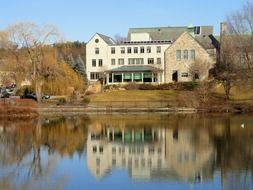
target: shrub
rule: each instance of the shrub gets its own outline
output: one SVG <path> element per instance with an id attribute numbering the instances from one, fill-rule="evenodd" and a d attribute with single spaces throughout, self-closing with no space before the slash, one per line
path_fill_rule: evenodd
<path id="1" fill-rule="evenodd" d="M 123 86 L 126 90 L 138 90 L 140 85 L 135 83 L 129 83 Z"/>
<path id="2" fill-rule="evenodd" d="M 181 85 L 182 89 L 180 90 L 186 90 L 191 91 L 195 89 L 198 85 L 197 82 L 191 81 L 187 82 L 185 82 L 181 83 L 182 87 Z"/>
<path id="3" fill-rule="evenodd" d="M 16 91 L 16 95 L 18 96 L 22 96 L 26 94 L 33 93 L 34 91 L 33 87 L 31 86 L 24 86 L 20 88 Z"/>
<path id="4" fill-rule="evenodd" d="M 83 103 L 85 104 L 89 104 L 90 102 L 90 98 L 86 97 L 85 96 L 82 100 Z"/>
<path id="5" fill-rule="evenodd" d="M 149 84 L 140 84 L 139 89 L 140 90 L 155 90 L 158 88 L 156 86 Z"/>
<path id="6" fill-rule="evenodd" d="M 62 98 L 64 97 L 58 99 L 58 103 L 56 104 L 61 105 L 66 104 L 67 100 L 66 102 L 66 98 Z"/>

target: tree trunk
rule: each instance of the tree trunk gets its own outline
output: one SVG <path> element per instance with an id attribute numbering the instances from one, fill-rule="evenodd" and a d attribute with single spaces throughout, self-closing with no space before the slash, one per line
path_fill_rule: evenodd
<path id="1" fill-rule="evenodd" d="M 41 97 L 42 97 L 41 91 L 43 83 L 43 81 L 38 81 L 40 80 L 36 81 L 35 82 L 35 90 L 37 98 L 37 100 L 40 104 L 41 101 Z"/>

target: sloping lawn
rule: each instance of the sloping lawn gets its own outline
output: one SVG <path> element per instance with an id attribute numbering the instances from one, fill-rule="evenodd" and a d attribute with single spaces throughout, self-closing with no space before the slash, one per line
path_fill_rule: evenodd
<path id="1" fill-rule="evenodd" d="M 89 96 L 91 100 L 91 104 L 93 102 L 105 101 L 109 101 L 113 102 L 114 101 L 129 102 L 144 101 L 142 102 L 149 101 L 175 101 L 177 94 L 174 90 L 126 90 L 124 91 L 114 91 L 97 94 L 96 94 Z"/>

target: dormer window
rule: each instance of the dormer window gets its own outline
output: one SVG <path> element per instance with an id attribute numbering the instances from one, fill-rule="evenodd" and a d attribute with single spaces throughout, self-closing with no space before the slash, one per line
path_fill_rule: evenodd
<path id="1" fill-rule="evenodd" d="M 201 31 L 201 27 L 199 26 L 195 26 L 194 29 L 194 34 L 196 35 L 200 35 Z"/>

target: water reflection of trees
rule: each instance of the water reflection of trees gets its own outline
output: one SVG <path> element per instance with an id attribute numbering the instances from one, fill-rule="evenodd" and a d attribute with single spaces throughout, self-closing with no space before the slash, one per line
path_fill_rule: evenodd
<path id="1" fill-rule="evenodd" d="M 66 181 L 66 176 L 61 176 L 56 183 L 50 182 L 51 178 L 50 177 L 54 167 L 59 160 L 59 156 L 72 156 L 76 153 L 80 155 L 84 153 L 87 135 L 87 129 L 88 117 L 70 117 L 68 118 L 56 118 L 28 121 L 18 121 L 14 122 L 8 121 L 0 121 L 0 167 L 6 169 L 1 171 L 0 172 L 0 186 L 6 189 L 14 189 L 17 184 L 16 182 L 19 181 L 19 187 L 15 189 L 36 189 L 44 185 L 41 181 L 49 181 L 54 189 L 59 186 L 60 188 Z"/>

